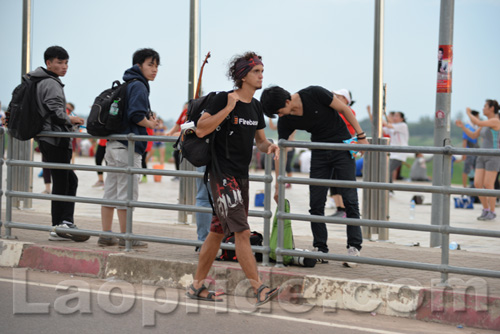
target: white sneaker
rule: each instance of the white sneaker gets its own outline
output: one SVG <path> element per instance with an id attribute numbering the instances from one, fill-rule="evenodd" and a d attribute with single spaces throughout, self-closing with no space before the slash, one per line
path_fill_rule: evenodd
<path id="1" fill-rule="evenodd" d="M 56 232 L 50 232 L 48 241 L 71 241 L 71 239 L 65 238 L 58 236 Z"/>
<path id="2" fill-rule="evenodd" d="M 488 216 L 489 210 L 483 209 L 482 208 L 482 212 L 480 216 L 476 218 L 478 219 L 476 220 L 485 220 L 485 217 Z"/>
<path id="3" fill-rule="evenodd" d="M 325 207 L 327 209 L 332 209 L 336 207 L 334 200 L 330 197 L 329 196 L 326 202 Z"/>
<path id="4" fill-rule="evenodd" d="M 91 237 L 87 235 L 79 235 L 68 233 L 63 232 L 59 232 L 59 233 L 55 232 L 57 236 L 77 242 L 82 242 L 86 241 Z M 71 222 L 62 220 L 64 221 L 56 227 L 60 227 L 67 228 L 69 233 L 72 230 L 76 230 L 77 228 L 75 224 Z"/>
<path id="5" fill-rule="evenodd" d="M 486 221 L 488 221 L 495 220 L 496 216 L 496 214 L 494 212 L 490 211 L 488 211 L 486 216 L 481 220 Z"/>
<path id="6" fill-rule="evenodd" d="M 359 257 L 360 255 L 360 251 L 356 248 L 350 245 L 347 251 L 347 252 L 349 256 L 355 256 Z M 350 262 L 343 262 L 343 266 L 352 268 L 357 267 L 358 263 Z"/>

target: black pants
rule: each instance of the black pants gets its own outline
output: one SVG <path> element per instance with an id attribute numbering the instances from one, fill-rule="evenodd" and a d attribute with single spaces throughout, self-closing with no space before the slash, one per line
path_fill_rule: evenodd
<path id="1" fill-rule="evenodd" d="M 338 180 L 342 180 L 355 181 L 355 162 L 348 151 L 340 151 L 312 150 L 310 177 L 327 180 L 331 179 L 334 170 Z M 329 187 L 310 185 L 310 214 L 324 216 L 324 211 L 328 188 Z M 339 188 L 338 189 L 342 197 L 346 211 L 347 218 L 352 218 L 359 219 L 360 216 L 357 189 L 353 188 Z M 318 248 L 319 251 L 328 252 L 327 240 L 328 238 L 328 232 L 325 223 L 317 223 L 311 222 L 311 229 L 314 237 L 313 246 Z M 347 225 L 347 246 L 353 246 L 360 250 L 362 242 L 362 235 L 360 226 L 351 226 Z"/>
<path id="2" fill-rule="evenodd" d="M 52 177 L 52 194 L 57 195 L 75 196 L 78 185 L 78 179 L 73 170 L 59 169 L 51 169 Z M 66 147 L 62 147 L 54 146 L 40 140 L 39 145 L 46 162 L 61 163 L 69 164 L 72 156 L 72 150 Z M 64 220 L 71 222 L 74 222 L 74 210 L 75 202 L 53 201 L 51 203 L 52 225 L 54 226 L 59 224 Z"/>

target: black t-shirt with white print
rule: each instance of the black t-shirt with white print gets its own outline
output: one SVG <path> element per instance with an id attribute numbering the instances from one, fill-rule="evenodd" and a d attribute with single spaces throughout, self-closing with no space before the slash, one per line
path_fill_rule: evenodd
<path id="1" fill-rule="evenodd" d="M 318 142 L 341 143 L 343 140 L 352 138 L 343 120 L 340 116 L 338 112 L 330 107 L 333 100 L 333 93 L 324 88 L 319 86 L 310 86 L 298 92 L 303 106 L 303 116 L 288 115 L 279 118 L 278 123 L 278 134 L 280 139 L 288 139 L 290 135 L 297 129 L 306 131 L 311 133 L 311 142 Z"/>
<path id="2" fill-rule="evenodd" d="M 227 175 L 233 176 L 237 178 L 248 178 L 249 172 L 249 165 L 252 158 L 253 146 L 256 130 L 265 128 L 265 122 L 262 107 L 259 101 L 254 98 L 250 103 L 246 103 L 238 101 L 234 109 L 229 115 L 230 119 L 225 121 L 220 130 L 216 132 L 215 143 L 215 150 L 221 172 Z M 214 115 L 227 106 L 227 98 L 228 92 L 220 92 L 214 97 L 212 102 L 206 111 L 211 115 Z M 226 142 L 230 158 L 226 158 Z"/>

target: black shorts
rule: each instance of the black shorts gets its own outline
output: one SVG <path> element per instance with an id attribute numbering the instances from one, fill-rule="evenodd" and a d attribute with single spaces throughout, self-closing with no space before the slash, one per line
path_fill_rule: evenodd
<path id="1" fill-rule="evenodd" d="M 210 173 L 210 183 L 215 211 L 217 215 L 212 221 L 210 231 L 216 233 L 228 235 L 232 232 L 241 232 L 250 229 L 248 222 L 249 192 L 249 179 L 238 179 L 231 176 L 221 176 Z"/>

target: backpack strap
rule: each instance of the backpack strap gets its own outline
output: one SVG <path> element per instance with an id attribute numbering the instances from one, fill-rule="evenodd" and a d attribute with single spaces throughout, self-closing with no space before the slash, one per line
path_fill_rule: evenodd
<path id="1" fill-rule="evenodd" d="M 204 183 L 208 196 L 209 202 L 211 206 L 212 210 L 212 215 L 215 216 L 216 216 L 215 208 L 214 206 L 212 197 L 209 190 L 208 179 L 209 174 L 209 170 L 208 165 L 205 171 L 203 179 Z"/>
<path id="2" fill-rule="evenodd" d="M 43 122 L 44 122 L 50 118 L 52 120 L 55 116 L 55 114 L 51 113 L 50 110 L 47 105 L 42 102 L 41 105 L 39 104 L 37 91 L 39 83 L 47 79 L 52 79 L 59 83 L 56 79 L 50 76 L 51 77 L 34 77 L 27 73 L 25 75 L 27 79 L 32 81 L 34 86 L 33 86 L 35 98 L 35 102 L 39 109 L 45 111 L 43 116 L 42 117 Z M 53 128 L 54 123 L 52 121 L 48 123 L 50 123 L 51 131 L 54 131 Z M 59 143 L 62 138 L 56 138 L 56 142 Z M 38 138 L 38 134 L 34 138 Z"/>

